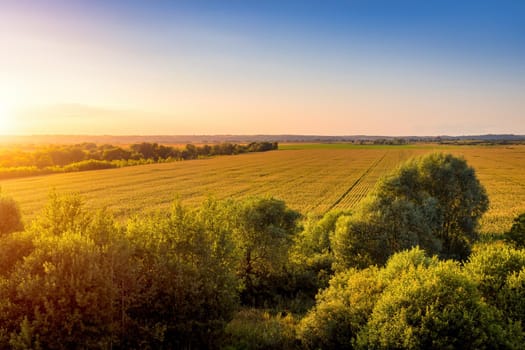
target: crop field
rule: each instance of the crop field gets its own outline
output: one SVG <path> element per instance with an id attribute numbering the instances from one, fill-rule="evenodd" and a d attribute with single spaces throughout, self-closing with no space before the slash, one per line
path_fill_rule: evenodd
<path id="1" fill-rule="evenodd" d="M 168 207 L 176 198 L 187 204 L 198 204 L 208 197 L 220 199 L 231 197 L 238 198 L 253 196 L 272 196 L 284 200 L 288 206 L 305 214 L 322 214 L 333 208 L 344 209 L 354 208 L 373 187 L 377 180 L 401 162 L 411 157 L 434 151 L 442 151 L 464 156 L 468 163 L 476 169 L 479 178 L 486 188 L 491 202 L 490 210 L 482 220 L 482 232 L 500 233 L 508 229 L 516 215 L 525 211 L 525 146 L 448 146 L 430 145 L 386 146 L 365 146 L 309 144 L 291 144 L 281 146 L 279 151 L 228 156 L 197 160 L 94 171 L 41 176 L 0 181 L 2 192 L 14 197 L 19 203 L 25 218 L 33 218 L 46 203 L 49 192 L 54 189 L 59 193 L 78 192 L 83 196 L 88 207 L 107 207 L 119 217 L 123 218 L 131 215 Z"/>

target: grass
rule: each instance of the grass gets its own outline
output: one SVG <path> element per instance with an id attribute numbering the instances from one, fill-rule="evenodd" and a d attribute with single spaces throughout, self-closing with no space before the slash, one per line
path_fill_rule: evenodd
<path id="1" fill-rule="evenodd" d="M 177 198 L 190 205 L 196 204 L 210 196 L 220 199 L 231 197 L 237 198 L 270 195 L 284 200 L 290 207 L 304 213 L 322 214 L 332 208 L 353 209 L 375 184 L 378 179 L 402 161 L 414 156 L 433 151 L 444 151 L 464 156 L 468 163 L 474 167 L 481 182 L 485 185 L 491 201 L 491 208 L 482 221 L 482 232 L 499 233 L 508 229 L 514 217 L 525 211 L 525 146 L 450 146 L 428 145 L 392 146 L 358 146 L 342 144 L 300 144 L 296 145 L 283 145 L 283 150 L 163 164 L 155 164 L 115 169 L 52 175 L 0 181 L 2 191 L 14 197 L 20 204 L 23 213 L 26 218 L 33 218 L 45 204 L 50 191 L 54 189 L 58 192 L 79 192 L 85 199 L 89 207 L 108 206 L 119 218 L 167 207 Z"/>

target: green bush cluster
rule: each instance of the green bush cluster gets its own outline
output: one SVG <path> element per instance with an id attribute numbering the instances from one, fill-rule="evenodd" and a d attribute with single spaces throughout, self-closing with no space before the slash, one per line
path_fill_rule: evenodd
<path id="1" fill-rule="evenodd" d="M 523 330 L 522 281 L 525 253 L 504 245 L 496 246 L 489 245 L 480 250 L 463 266 L 454 261 L 429 258 L 418 248 L 395 254 L 383 268 L 371 267 L 361 270 L 349 270 L 335 275 L 327 288 L 318 295 L 316 306 L 301 321 L 298 332 L 303 345 L 310 349 L 496 349 L 519 349 L 522 345 L 524 335 Z"/>
<path id="2" fill-rule="evenodd" d="M 242 202 L 209 200 L 197 209 L 189 209 L 175 202 L 171 209 L 146 216 L 133 218 L 120 225 L 105 211 L 92 212 L 85 208 L 80 197 L 73 195 L 60 196 L 51 192 L 49 206 L 22 232 L 19 224 L 5 225 L 0 241 L 0 348 L 123 348 L 127 349 L 160 348 L 216 348 L 226 343 L 226 326 L 243 304 L 273 305 L 284 274 L 285 252 L 297 227 L 298 214 L 285 206 L 283 202 L 270 198 L 254 199 Z M 5 200 L 0 205 L 7 201 L 15 210 L 6 212 L 4 219 L 17 211 L 16 202 Z M 233 332 L 230 339 L 238 339 L 239 333 Z"/>

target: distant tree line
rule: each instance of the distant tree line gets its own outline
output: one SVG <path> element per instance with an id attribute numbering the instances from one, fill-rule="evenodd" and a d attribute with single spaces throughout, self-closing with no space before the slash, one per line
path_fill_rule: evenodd
<path id="1" fill-rule="evenodd" d="M 373 144 L 378 145 L 406 145 L 410 143 L 409 140 L 408 140 L 404 138 L 395 138 L 391 139 L 379 139 L 373 140 Z"/>
<path id="2" fill-rule="evenodd" d="M 242 200 L 207 200 L 195 209 L 176 202 L 168 209 L 118 222 L 105 210 L 87 210 L 79 196 L 50 194 L 48 205 L 33 222 L 23 226 L 16 201 L 0 195 L 0 348 L 25 349 L 441 349 L 521 349 L 525 338 L 525 213 L 517 218 L 512 227 L 500 240 L 479 243 L 477 229 L 479 220 L 488 207 L 488 197 L 473 171 L 463 159 L 443 154 L 434 154 L 406 162 L 378 184 L 361 206 L 352 212 L 330 211 L 321 217 L 304 218 L 281 201 L 273 198 L 250 198 Z"/>
<path id="3" fill-rule="evenodd" d="M 116 146 L 108 144 L 98 145 L 94 143 L 85 143 L 73 145 L 50 145 L 33 149 L 25 149 L 4 151 L 0 155 L 0 178 L 8 178 L 64 172 L 95 170 L 153 163 L 186 160 L 222 155 L 232 155 L 251 152 L 261 152 L 279 149 L 277 142 L 254 142 L 247 144 L 239 144 L 227 143 L 198 145 L 188 144 L 181 148 L 152 143 L 143 142 L 124 147 Z"/>

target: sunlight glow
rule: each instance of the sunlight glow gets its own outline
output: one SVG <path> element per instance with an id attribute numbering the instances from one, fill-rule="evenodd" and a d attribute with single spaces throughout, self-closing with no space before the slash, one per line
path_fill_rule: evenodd
<path id="1" fill-rule="evenodd" d="M 10 110 L 7 105 L 0 101 L 0 135 L 4 135 L 9 134 L 12 130 L 12 116 Z"/>

